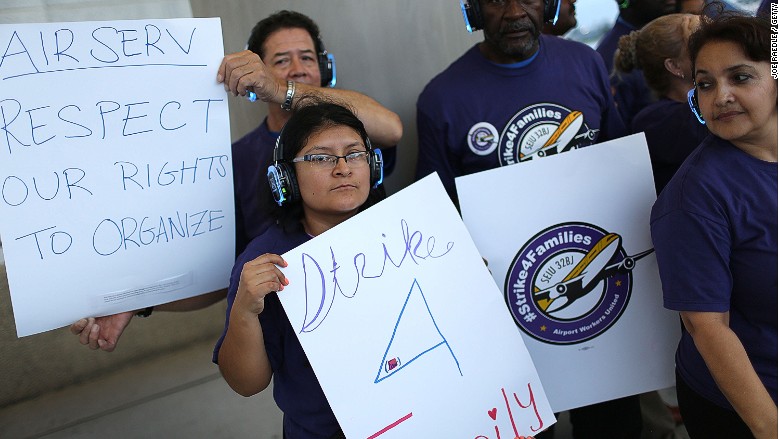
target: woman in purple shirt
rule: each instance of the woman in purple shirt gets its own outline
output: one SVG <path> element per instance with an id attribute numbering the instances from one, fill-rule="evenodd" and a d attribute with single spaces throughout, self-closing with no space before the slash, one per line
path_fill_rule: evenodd
<path id="1" fill-rule="evenodd" d="M 300 283 L 301 279 L 287 279 L 282 270 L 287 264 L 280 255 L 339 224 L 381 200 L 384 194 L 377 189 L 382 179 L 382 154 L 371 148 L 363 123 L 348 109 L 336 103 L 308 103 L 293 113 L 281 133 L 274 150 L 274 163 L 269 169 L 268 180 L 261 188 L 262 205 L 275 220 L 265 231 L 252 240 L 237 260 L 231 275 L 224 333 L 216 345 L 213 357 L 226 381 L 234 391 L 244 396 L 250 396 L 265 390 L 273 380 L 274 399 L 284 414 L 283 433 L 285 439 L 343 439 L 344 436 L 277 296 L 291 281 Z"/>
<path id="2" fill-rule="evenodd" d="M 778 297 L 777 184 L 778 86 L 771 69 L 771 29 L 768 20 L 731 14 L 723 14 L 707 22 L 690 37 L 689 48 L 694 73 L 693 106 L 712 134 L 691 154 L 660 195 L 652 210 L 651 229 L 660 271 L 666 307 L 680 312 L 685 328 L 676 354 L 677 390 L 682 417 L 691 438 L 777 438 L 777 321 Z"/>

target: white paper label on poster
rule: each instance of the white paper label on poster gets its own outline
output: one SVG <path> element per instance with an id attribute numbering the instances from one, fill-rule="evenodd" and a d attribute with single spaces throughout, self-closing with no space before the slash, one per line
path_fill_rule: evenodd
<path id="1" fill-rule="evenodd" d="M 457 178 L 456 183 L 463 218 L 479 250 L 488 261 L 494 277 L 531 354 L 553 409 L 561 411 L 611 399 L 672 386 L 674 382 L 674 354 L 680 334 L 678 315 L 663 308 L 661 286 L 649 229 L 650 210 L 656 198 L 646 142 L 642 133 L 566 153 Z"/>
<path id="2" fill-rule="evenodd" d="M 433 174 L 283 256 L 289 265 L 283 270 L 290 283 L 279 297 L 347 438 L 379 438 L 442 437 L 467 439 L 530 436 L 556 422 L 525 346 L 482 259 L 437 176 Z"/>
<path id="3" fill-rule="evenodd" d="M 223 53 L 220 19 L 176 19 L 0 25 L 0 224 L 0 228 L 18 336 L 24 336 L 68 325 L 78 318 L 127 311 L 225 288 L 234 256 L 234 216 L 227 95 L 215 78 Z"/>

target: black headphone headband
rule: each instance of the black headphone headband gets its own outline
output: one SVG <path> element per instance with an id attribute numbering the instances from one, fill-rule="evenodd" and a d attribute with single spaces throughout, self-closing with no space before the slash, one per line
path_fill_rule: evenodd
<path id="1" fill-rule="evenodd" d="M 281 139 L 284 133 L 284 126 L 278 135 L 275 145 L 273 155 L 274 163 L 268 167 L 267 176 L 272 194 L 278 205 L 281 206 L 295 202 L 301 198 L 294 166 L 290 163 L 284 162 L 284 145 Z M 382 183 L 384 175 L 383 161 L 381 150 L 373 148 L 369 138 L 367 136 L 362 138 L 369 153 L 370 185 L 372 188 L 376 188 Z"/>
<path id="2" fill-rule="evenodd" d="M 484 29 L 484 23 L 480 7 L 479 0 L 460 0 L 462 11 L 466 25 L 468 32 Z M 544 11 L 543 16 L 543 21 L 555 24 L 557 21 L 560 8 L 560 0 L 543 0 Z"/>

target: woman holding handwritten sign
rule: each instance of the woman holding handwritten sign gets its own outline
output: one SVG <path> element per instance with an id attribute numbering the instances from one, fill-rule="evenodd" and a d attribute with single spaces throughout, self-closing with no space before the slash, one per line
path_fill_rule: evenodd
<path id="1" fill-rule="evenodd" d="M 316 103 L 298 108 L 284 127 L 274 152 L 274 164 L 269 170 L 269 183 L 261 186 L 261 196 L 269 212 L 276 220 L 275 225 L 253 240 L 236 262 L 230 280 L 225 331 L 215 348 L 214 359 L 228 384 L 239 394 L 248 396 L 261 392 L 274 380 L 274 398 L 284 414 L 284 433 L 286 438 L 340 438 L 343 434 L 277 296 L 290 282 L 279 268 L 288 265 L 280 255 L 337 225 L 381 200 L 382 196 L 376 187 L 381 181 L 381 153 L 372 149 L 363 124 L 349 109 L 333 103 Z"/>
<path id="2" fill-rule="evenodd" d="M 702 27 L 690 37 L 689 51 L 693 65 L 694 87 L 690 92 L 691 106 L 712 134 L 691 154 L 660 195 L 652 210 L 651 226 L 662 282 L 665 306 L 680 312 L 685 327 L 676 356 L 678 398 L 682 417 L 691 438 L 777 438 L 777 335 L 778 281 L 777 200 L 778 84 L 771 71 L 771 29 L 768 21 L 760 18 L 724 14 L 713 20 L 702 19 Z"/>

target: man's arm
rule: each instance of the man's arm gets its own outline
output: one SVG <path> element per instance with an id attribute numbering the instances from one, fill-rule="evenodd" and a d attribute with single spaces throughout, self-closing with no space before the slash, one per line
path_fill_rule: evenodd
<path id="1" fill-rule="evenodd" d="M 373 99 L 361 93 L 349 90 L 320 87 L 297 83 L 293 101 L 293 105 L 303 96 L 309 95 L 348 103 L 355 111 L 357 117 L 363 122 L 370 137 L 377 146 L 394 146 L 399 142 L 403 133 L 403 127 L 399 116 L 386 108 Z M 286 81 L 276 78 L 271 70 L 265 65 L 257 54 L 247 50 L 224 56 L 218 72 L 217 81 L 225 85 L 225 90 L 235 95 L 245 96 L 248 90 L 255 92 L 261 100 L 282 105 L 285 100 L 287 89 Z"/>
<path id="2" fill-rule="evenodd" d="M 137 311 L 130 311 L 101 317 L 81 319 L 71 325 L 70 330 L 73 334 L 79 337 L 79 342 L 93 350 L 100 349 L 107 352 L 111 352 L 115 349 L 119 339 Z M 155 311 L 189 311 L 201 309 L 216 303 L 226 297 L 227 289 L 222 289 L 209 293 L 154 306 Z"/>
<path id="3" fill-rule="evenodd" d="M 175 301 L 155 306 L 155 311 L 169 311 L 176 312 L 200 310 L 220 301 L 226 297 L 227 293 L 227 288 L 226 288 L 201 295 Z"/>
<path id="4" fill-rule="evenodd" d="M 729 326 L 729 313 L 703 312 L 681 312 L 681 317 L 686 328 L 693 338 L 696 346 L 717 384 L 739 415 L 748 426 L 756 438 L 777 438 L 778 418 L 778 409 L 753 367 L 741 342 Z"/>

